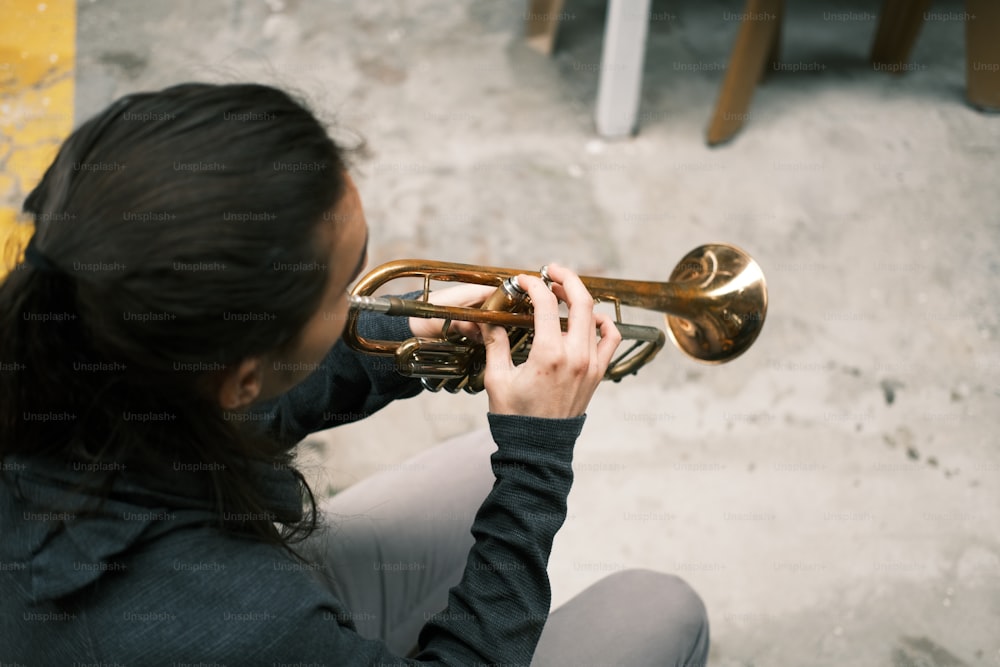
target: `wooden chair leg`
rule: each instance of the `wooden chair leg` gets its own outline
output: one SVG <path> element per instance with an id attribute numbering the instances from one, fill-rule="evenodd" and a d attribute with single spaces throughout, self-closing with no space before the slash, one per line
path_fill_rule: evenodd
<path id="1" fill-rule="evenodd" d="M 564 4 L 564 0 L 529 0 L 527 14 L 525 18 L 525 32 L 526 40 L 529 46 L 545 55 L 550 55 L 553 51 L 560 18 Z"/>
<path id="2" fill-rule="evenodd" d="M 969 15 L 966 20 L 966 96 L 969 104 L 981 110 L 1000 111 L 1000 3 L 995 0 L 966 0 L 966 13 Z"/>
<path id="3" fill-rule="evenodd" d="M 783 0 L 748 0 L 744 10 L 745 14 L 740 27 L 714 112 L 707 131 L 707 141 L 709 145 L 715 145 L 731 139 L 742 126 L 746 118 L 755 87 L 776 48 L 783 11 Z"/>
<path id="4" fill-rule="evenodd" d="M 871 62 L 875 68 L 898 74 L 906 70 L 901 66 L 908 62 L 909 56 L 923 22 L 923 17 L 932 0 L 884 0 L 871 53 Z"/>
<path id="5" fill-rule="evenodd" d="M 770 51 L 767 57 L 767 61 L 760 77 L 760 81 L 764 80 L 771 69 L 777 69 L 777 66 L 780 61 L 780 52 L 783 22 L 782 16 L 779 16 L 777 28 L 774 32 Z"/>

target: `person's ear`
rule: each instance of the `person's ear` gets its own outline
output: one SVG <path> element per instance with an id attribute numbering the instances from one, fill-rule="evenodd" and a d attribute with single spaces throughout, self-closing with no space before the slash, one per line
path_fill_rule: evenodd
<path id="1" fill-rule="evenodd" d="M 262 363 L 260 357 L 252 357 L 242 361 L 235 367 L 226 371 L 219 386 L 219 402 L 222 408 L 228 410 L 239 410 L 250 405 L 260 395 L 262 388 Z"/>

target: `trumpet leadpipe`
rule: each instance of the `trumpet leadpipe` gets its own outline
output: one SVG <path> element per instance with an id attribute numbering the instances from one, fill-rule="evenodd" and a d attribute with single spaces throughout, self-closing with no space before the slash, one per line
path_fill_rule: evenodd
<path id="1" fill-rule="evenodd" d="M 534 319 L 531 314 L 453 306 L 442 306 L 423 301 L 403 299 L 395 296 L 380 297 L 349 295 L 349 307 L 353 309 L 383 313 L 392 316 L 418 317 L 428 319 L 437 318 L 497 325 L 507 327 L 534 328 Z"/>

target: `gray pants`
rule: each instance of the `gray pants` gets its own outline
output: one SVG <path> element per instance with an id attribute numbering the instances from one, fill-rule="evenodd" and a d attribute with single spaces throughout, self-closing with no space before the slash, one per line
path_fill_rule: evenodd
<path id="1" fill-rule="evenodd" d="M 480 431 L 450 440 L 388 470 L 360 482 L 320 504 L 325 525 L 298 550 L 321 566 L 332 589 L 350 610 L 361 636 L 383 639 L 397 654 L 406 655 L 416 644 L 418 633 L 430 616 L 445 609 L 449 589 L 459 583 L 472 542 L 471 527 L 475 513 L 495 482 L 489 458 L 496 447 L 488 431 Z M 644 570 L 627 570 L 604 577 L 550 614 L 533 659 L 532 666 L 704 667 L 708 657 L 709 629 L 704 604 L 690 586 L 676 576 Z M 374 563 L 393 563 L 393 569 L 375 568 Z"/>

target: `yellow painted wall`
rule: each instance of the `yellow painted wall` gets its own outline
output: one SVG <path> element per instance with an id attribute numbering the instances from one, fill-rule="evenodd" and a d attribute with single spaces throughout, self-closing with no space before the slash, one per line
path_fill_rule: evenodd
<path id="1" fill-rule="evenodd" d="M 33 231 L 33 223 L 19 214 L 24 198 L 37 183 L 55 155 L 60 144 L 72 130 L 74 96 L 76 12 L 75 0 L 0 0 L 0 278 L 6 275 L 19 259 L 23 248 Z"/>

